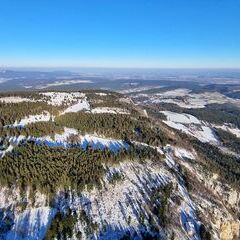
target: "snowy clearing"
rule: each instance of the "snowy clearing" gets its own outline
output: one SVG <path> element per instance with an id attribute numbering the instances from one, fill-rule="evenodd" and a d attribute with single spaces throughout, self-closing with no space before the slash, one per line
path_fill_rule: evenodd
<path id="1" fill-rule="evenodd" d="M 130 114 L 130 112 L 124 109 L 119 108 L 103 107 L 98 107 L 91 110 L 91 112 L 95 114 L 96 113 L 105 113 L 120 114 Z"/>
<path id="2" fill-rule="evenodd" d="M 42 92 L 41 95 L 46 97 L 47 103 L 51 105 L 58 106 L 65 104 L 72 104 L 70 103 L 75 102 L 80 98 L 85 98 L 85 94 L 80 92 Z"/>
<path id="3" fill-rule="evenodd" d="M 195 137 L 201 141 L 204 142 L 218 143 L 218 140 L 214 132 L 210 127 L 206 126 L 205 126 L 204 122 L 201 121 L 195 117 L 189 114 L 181 113 L 183 114 L 167 111 L 161 111 L 167 118 L 169 120 L 165 121 L 165 119 L 163 122 L 170 127 L 181 131 L 185 133 Z"/>
<path id="4" fill-rule="evenodd" d="M 49 112 L 45 111 L 41 114 L 37 115 L 29 115 L 29 116 L 22 119 L 18 122 L 19 121 L 14 121 L 16 122 L 10 125 L 4 126 L 7 127 L 23 127 L 27 125 L 28 124 L 39 122 L 46 122 L 50 121 L 52 117 Z"/>
<path id="5" fill-rule="evenodd" d="M 82 99 L 77 101 L 79 102 L 69 107 L 63 111 L 64 112 L 60 114 L 63 114 L 73 112 L 78 112 L 84 110 L 90 111 L 90 105 L 86 98 Z"/>
<path id="6" fill-rule="evenodd" d="M 200 126 L 190 125 L 186 127 L 186 126 L 180 123 L 176 123 L 171 121 L 163 121 L 165 124 L 172 128 L 179 130 L 196 138 L 202 142 L 218 143 L 218 140 L 214 132 L 211 128 L 204 126 Z"/>
<path id="7" fill-rule="evenodd" d="M 201 124 L 201 121 L 199 120 L 195 117 L 189 114 L 185 114 L 185 113 L 182 114 L 169 111 L 161 111 L 161 113 L 162 113 L 166 116 L 168 121 L 172 121 L 178 123 L 189 124 L 193 123 L 194 124 Z"/>

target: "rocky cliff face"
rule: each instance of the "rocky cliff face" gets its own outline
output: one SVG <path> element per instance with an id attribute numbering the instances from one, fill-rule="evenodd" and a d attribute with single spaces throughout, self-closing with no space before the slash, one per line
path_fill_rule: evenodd
<path id="1" fill-rule="evenodd" d="M 196 206 L 199 216 L 201 220 L 207 228 L 211 231 L 212 239 L 239 239 L 240 237 L 239 233 L 240 229 L 239 220 L 239 206 L 240 196 L 238 191 L 232 188 L 227 184 L 221 181 L 218 175 L 205 170 L 202 166 L 202 162 L 201 157 L 197 155 L 197 153 L 193 151 L 194 158 L 190 159 L 185 157 L 181 158 L 178 153 L 178 158 L 175 157 L 176 162 L 183 170 L 189 190 L 190 195 L 194 202 Z"/>
<path id="2" fill-rule="evenodd" d="M 221 222 L 220 225 L 220 231 L 221 229 L 220 236 L 221 240 L 236 240 L 240 239 L 240 221 L 229 221 L 225 222 Z"/>

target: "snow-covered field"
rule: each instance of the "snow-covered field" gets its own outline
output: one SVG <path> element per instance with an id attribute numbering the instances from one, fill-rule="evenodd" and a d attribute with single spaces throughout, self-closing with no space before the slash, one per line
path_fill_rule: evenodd
<path id="1" fill-rule="evenodd" d="M 205 125 L 205 124 L 195 117 L 191 115 L 187 114 L 181 114 L 168 111 L 162 111 L 162 113 L 166 116 L 168 120 L 163 122 L 170 127 L 179 130 L 196 138 L 203 142 L 218 143 L 218 140 L 214 132 L 210 127 L 206 126 Z"/>
<path id="2" fill-rule="evenodd" d="M 76 102 L 77 100 L 85 98 L 85 94 L 80 92 L 42 92 L 41 95 L 47 97 L 46 99 L 48 100 L 47 103 L 51 105 L 58 106 L 62 105 L 63 104 L 71 104 L 72 102 Z"/>
<path id="3" fill-rule="evenodd" d="M 142 97 L 147 98 L 142 102 L 145 103 L 169 103 L 176 104 L 181 107 L 184 108 L 203 108 L 207 105 L 216 103 L 217 104 L 231 103 L 236 104 L 240 104 L 240 100 L 238 99 L 233 99 L 225 96 L 217 92 L 207 92 L 201 93 L 195 94 L 197 93 L 191 93 L 190 89 L 186 89 L 182 88 L 184 89 L 178 89 L 159 93 L 153 94 L 137 94 L 132 98 L 139 99 L 137 98 Z"/>
<path id="4" fill-rule="evenodd" d="M 56 81 L 52 83 L 49 83 L 45 85 L 40 85 L 36 86 L 36 89 L 44 89 L 50 87 L 58 86 L 69 85 L 83 83 L 93 83 L 93 82 L 89 80 L 85 80 L 83 79 L 81 80 L 68 80 L 60 81 Z"/>
<path id="5" fill-rule="evenodd" d="M 128 231 L 132 232 L 134 231 L 138 232 L 140 228 L 140 215 L 143 214 L 145 223 L 147 224 L 148 209 L 147 205 L 150 200 L 150 194 L 153 188 L 163 186 L 169 183 L 171 177 L 166 169 L 147 166 L 138 163 L 123 162 L 119 166 L 113 167 L 108 167 L 109 176 L 115 172 L 120 172 L 123 178 L 114 184 L 109 183 L 107 178 L 103 189 L 94 189 L 91 191 L 84 191 L 80 194 L 76 194 L 73 190 L 70 194 L 69 199 L 63 198 L 60 192 L 56 197 L 56 204 L 57 208 L 63 210 L 68 207 L 80 214 L 80 211 L 84 210 L 93 222 L 97 223 L 101 234 L 95 234 L 94 239 L 119 239 Z M 44 207 L 45 201 L 41 202 L 42 206 L 28 207 L 22 212 L 14 212 L 13 219 L 14 224 L 11 230 L 7 234 L 7 240 L 14 239 L 19 240 L 23 240 L 43 239 L 45 232 L 56 212 L 56 208 Z M 0 189 L 0 200 L 5 207 L 8 200 L 9 200 L 13 206 L 19 201 L 21 201 L 21 197 L 14 199 L 7 199 L 7 193 L 4 189 Z M 82 239 L 90 239 L 90 236 L 86 234 L 86 227 L 84 222 L 78 221 L 76 227 L 75 233 L 78 231 L 82 231 Z M 73 239 L 77 239 L 74 234 Z"/>

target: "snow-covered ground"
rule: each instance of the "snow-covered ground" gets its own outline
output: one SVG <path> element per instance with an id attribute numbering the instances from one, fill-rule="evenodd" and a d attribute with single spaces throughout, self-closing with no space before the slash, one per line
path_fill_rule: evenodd
<path id="1" fill-rule="evenodd" d="M 179 194 L 182 198 L 181 204 L 179 208 L 179 216 L 182 227 L 188 235 L 189 239 L 194 240 L 201 240 L 200 235 L 200 227 L 201 223 L 198 218 L 196 210 L 195 205 L 191 199 L 188 192 L 184 182 L 180 177 L 178 181 L 178 190 Z M 174 169 L 177 171 L 176 164 L 173 157 L 173 154 L 178 157 L 183 158 L 183 157 L 194 158 L 193 154 L 188 151 L 185 149 L 179 148 L 175 148 L 170 145 L 168 145 L 164 148 L 166 156 L 166 157 L 165 161 L 169 167 Z"/>
<path id="2" fill-rule="evenodd" d="M 121 140 L 120 140 L 105 138 L 100 137 L 87 134 L 88 135 L 80 135 L 77 130 L 69 128 L 64 128 L 64 133 L 62 134 L 55 134 L 54 139 L 53 139 L 49 136 L 38 138 L 30 138 L 36 141 L 38 143 L 43 143 L 49 146 L 54 147 L 58 146 L 61 147 L 70 147 L 72 143 L 69 143 L 69 137 L 73 135 L 77 136 L 78 140 L 75 144 L 75 145 L 84 149 L 88 146 L 90 146 L 94 148 L 95 149 L 100 149 L 109 148 L 111 151 L 116 152 L 124 148 L 126 149 L 129 147 L 127 143 Z"/>
<path id="3" fill-rule="evenodd" d="M 171 103 L 176 104 L 181 107 L 184 108 L 204 108 L 206 105 L 215 103 L 220 104 L 228 103 L 229 102 L 235 104 L 240 104 L 240 100 L 238 99 L 233 99 L 225 96 L 217 92 L 210 92 L 198 93 L 193 93 L 188 89 L 177 89 L 169 91 L 153 94 L 137 94 L 132 98 L 136 98 L 137 102 L 139 97 L 144 97 L 145 99 L 143 102 L 141 99 L 139 103 Z"/>
<path id="4" fill-rule="evenodd" d="M 71 106 L 64 110 L 62 114 L 73 112 L 78 112 L 84 110 L 85 110 L 89 111 L 90 109 L 90 105 L 86 98 L 86 97 L 80 100 L 77 101 L 79 102 Z"/>
<path id="5" fill-rule="evenodd" d="M 56 81 L 52 83 L 49 83 L 45 85 L 40 85 L 36 86 L 36 89 L 44 89 L 50 87 L 58 86 L 69 85 L 83 83 L 93 83 L 93 82 L 89 80 L 85 80 L 84 79 L 80 80 L 70 80 Z"/>
<path id="6" fill-rule="evenodd" d="M 221 129 L 229 132 L 233 134 L 237 137 L 240 138 L 240 129 L 237 128 L 229 125 L 230 124 L 225 123 L 227 124 L 221 125 L 212 124 L 213 127 Z"/>
<path id="7" fill-rule="evenodd" d="M 179 89 L 172 90 L 159 93 L 158 93 L 154 95 L 166 98 L 177 97 L 181 97 L 185 96 L 191 92 L 191 90 L 183 88 L 179 88 Z"/>
<path id="8" fill-rule="evenodd" d="M 174 195 L 181 196 L 181 202 L 179 206 L 174 206 L 170 199 L 171 207 L 176 208 L 177 217 L 176 221 L 180 222 L 185 233 L 178 229 L 174 229 L 176 239 L 200 240 L 199 235 L 199 229 L 200 223 L 197 217 L 195 206 L 190 197 L 183 181 L 169 170 L 164 164 L 154 164 L 146 160 L 143 164 L 136 161 L 126 161 L 114 166 L 106 166 L 107 175 L 104 179 L 104 187 L 100 189 L 95 188 L 90 191 L 85 190 L 79 194 L 71 191 L 67 200 L 61 192 L 57 194 L 54 209 L 46 206 L 46 200 L 42 195 L 36 199 L 35 206 L 31 207 L 27 206 L 25 210 L 21 212 L 15 210 L 12 218 L 14 223 L 11 230 L 7 234 L 7 240 L 14 239 L 19 240 L 23 240 L 43 239 L 47 229 L 57 210 L 63 211 L 69 208 L 76 211 L 78 215 L 83 209 L 94 224 L 97 223 L 100 232 L 94 234 L 93 239 L 119 239 L 127 232 L 132 233 L 141 231 L 151 231 L 150 228 L 143 228 L 140 221 L 144 221 L 145 225 L 148 226 L 149 208 L 152 190 L 165 185 L 171 182 L 178 187 L 174 191 Z M 170 168 L 178 169 L 174 159 L 174 155 L 178 158 L 195 158 L 194 154 L 186 149 L 168 145 L 163 149 L 166 156 L 165 161 Z M 17 190 L 14 190 L 15 196 L 9 194 L 7 189 L 0 188 L 0 207 L 13 206 L 22 199 Z M 86 225 L 83 221 L 78 221 L 75 227 L 73 239 L 77 239 L 76 232 L 82 231 L 82 239 L 91 239 L 87 234 Z M 73 129 L 65 129 L 65 133 L 57 136 L 55 140 L 62 141 L 66 141 L 71 134 L 77 134 L 77 131 Z M 120 174 L 122 178 L 111 184 L 111 177 L 115 173 Z M 163 231 L 160 229 L 160 236 L 165 236 Z M 160 237 L 160 239 L 166 239 L 166 237 Z M 90 136 L 90 140 L 94 139 Z M 89 138 L 86 135 L 85 139 Z"/>
<path id="9" fill-rule="evenodd" d="M 106 182 L 102 190 L 95 189 L 89 192 L 85 191 L 82 193 L 81 197 L 75 196 L 71 197 L 73 200 L 71 207 L 79 211 L 83 209 L 92 219 L 92 221 L 98 223 L 101 234 L 95 235 L 96 239 L 119 239 L 128 231 L 132 232 L 135 231 L 139 232 L 140 223 L 139 221 L 141 213 L 144 217 L 147 224 L 148 211 L 147 213 L 147 205 L 150 200 L 150 194 L 153 188 L 166 185 L 169 181 L 168 172 L 163 169 L 148 166 L 137 163 L 123 162 L 118 166 L 109 168 L 108 172 L 118 172 L 122 174 L 122 179 L 112 184 Z M 84 233 L 84 223 L 78 221 L 77 229 Z M 84 234 L 82 239 L 90 239 L 90 237 Z"/>
<path id="10" fill-rule="evenodd" d="M 195 158 L 194 154 L 191 152 L 183 148 L 175 147 L 174 149 L 174 153 L 177 158 L 185 160 L 183 159 L 190 159 L 194 160 Z"/>
<path id="11" fill-rule="evenodd" d="M 149 214 L 147 204 L 149 204 L 151 190 L 155 188 L 166 185 L 170 180 L 169 174 L 166 170 L 159 167 L 153 167 L 136 163 L 124 162 L 115 167 L 108 167 L 109 176 L 117 172 L 122 173 L 122 179 L 112 184 L 105 180 L 104 188 L 100 189 L 94 189 L 90 191 L 85 190 L 80 195 L 72 191 L 67 200 L 61 193 L 57 194 L 56 199 L 55 208 L 51 208 L 45 205 L 46 201 L 37 202 L 34 207 L 28 207 L 23 211 L 13 211 L 12 220 L 14 224 L 11 229 L 6 235 L 6 239 L 26 240 L 43 239 L 47 229 L 56 212 L 57 207 L 61 211 L 69 208 L 76 211 L 78 215 L 83 209 L 90 218 L 92 222 L 97 223 L 101 233 L 96 233 L 94 239 L 120 239 L 127 231 L 134 232 L 138 232 L 140 228 L 140 215 L 144 215 L 144 223 L 148 223 L 147 219 Z M 19 192 L 15 190 L 15 200 L 8 190 L 2 188 L 0 191 L 0 207 L 13 206 L 22 200 Z M 90 239 L 90 236 L 86 234 L 86 226 L 84 222 L 78 221 L 76 227 L 75 234 L 78 230 L 82 232 L 82 239 Z M 73 239 L 77 239 L 74 233 Z"/>
<path id="12" fill-rule="evenodd" d="M 9 145 L 7 147 L 6 146 L 4 150 L 0 150 L 0 159 L 4 157 L 6 153 L 11 152 L 14 148 L 14 146 L 16 146 L 22 141 L 26 139 L 26 137 L 22 135 L 18 136 L 7 137 L 6 140 L 8 140 Z"/>
<path id="13" fill-rule="evenodd" d="M 0 102 L 10 103 L 14 103 L 27 102 L 34 102 L 34 100 L 27 98 L 25 98 L 17 96 L 14 97 L 12 96 L 8 97 L 4 97 L 0 98 Z"/>
<path id="14" fill-rule="evenodd" d="M 39 122 L 46 122 L 50 121 L 53 117 L 51 116 L 49 112 L 45 111 L 41 114 L 35 115 L 29 115 L 29 116 L 22 119 L 18 122 L 19 121 L 15 121 L 13 124 L 5 126 L 6 127 L 23 127 L 27 125 L 28 124 Z"/>
<path id="15" fill-rule="evenodd" d="M 166 116 L 168 121 L 172 121 L 174 122 L 186 124 L 201 124 L 201 121 L 199 120 L 195 117 L 189 114 L 182 113 L 182 114 L 169 111 L 161 111 L 161 113 L 162 113 Z"/>
<path id="16" fill-rule="evenodd" d="M 48 104 L 56 106 L 59 106 L 63 104 L 71 104 L 72 102 L 76 102 L 77 100 L 85 98 L 85 94 L 80 92 L 41 92 L 43 93 L 39 93 L 44 97 L 45 96 L 48 101 Z"/>
<path id="17" fill-rule="evenodd" d="M 108 148 L 113 152 L 117 152 L 122 149 L 128 149 L 129 145 L 125 142 L 122 140 L 112 139 L 108 138 L 104 138 L 92 135 L 86 134 L 88 135 L 80 135 L 77 130 L 70 128 L 66 128 L 65 126 L 64 131 L 62 134 L 56 134 L 53 138 L 50 136 L 39 137 L 39 138 L 34 137 L 30 136 L 26 138 L 26 137 L 21 135 L 17 137 L 9 137 L 5 139 L 9 141 L 9 145 L 6 150 L 4 150 L 0 151 L 0 158 L 3 157 L 8 152 L 12 151 L 14 148 L 14 146 L 16 146 L 21 142 L 25 140 L 29 140 L 34 141 L 38 144 L 45 144 L 49 146 L 50 147 L 71 147 L 74 145 L 75 147 L 79 147 L 84 149 L 88 146 L 90 146 L 94 149 L 98 149 L 103 150 L 104 148 Z M 71 143 L 69 139 L 71 136 L 75 136 L 78 140 L 73 143 Z"/>
<path id="18" fill-rule="evenodd" d="M 12 78 L 6 78 L 0 77 L 0 84 L 10 80 L 12 80 Z"/>
<path id="19" fill-rule="evenodd" d="M 91 110 L 92 113 L 105 113 L 120 114 L 130 114 L 129 111 L 128 111 L 124 109 L 119 108 L 103 107 L 98 107 Z"/>
<path id="20" fill-rule="evenodd" d="M 48 207 L 41 207 L 37 208 L 29 208 L 25 210 L 21 213 L 16 216 L 14 220 L 14 224 L 12 229 L 8 232 L 6 236 L 6 240 L 29 240 L 44 239 L 46 233 L 49 225 L 54 217 L 56 213 L 56 209 L 55 209 Z"/>
<path id="21" fill-rule="evenodd" d="M 98 93 L 99 92 L 95 93 L 95 95 L 102 96 L 107 96 L 109 94 L 101 92 Z"/>
<path id="22" fill-rule="evenodd" d="M 168 111 L 162 111 L 162 113 L 166 116 L 168 120 L 166 121 L 164 120 L 163 122 L 170 127 L 181 131 L 192 136 L 193 136 L 203 142 L 218 143 L 218 140 L 214 132 L 210 127 L 206 126 L 205 125 L 205 124 L 195 117 L 191 115 L 187 114 L 181 114 Z"/>

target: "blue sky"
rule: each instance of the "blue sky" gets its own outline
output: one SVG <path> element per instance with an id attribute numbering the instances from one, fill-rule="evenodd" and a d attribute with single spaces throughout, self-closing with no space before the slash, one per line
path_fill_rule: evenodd
<path id="1" fill-rule="evenodd" d="M 79 67 L 83 66 L 122 67 L 213 67 L 240 67 L 240 0 L 234 0 L 40 0 L 0 0 L 0 66 L 67 66 Z"/>

